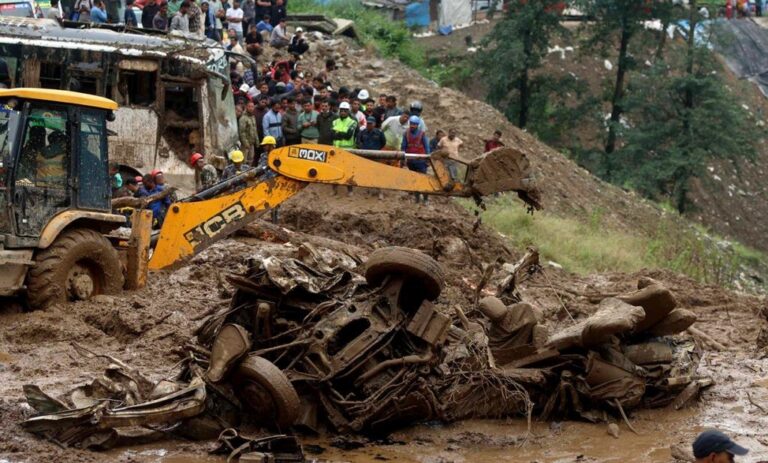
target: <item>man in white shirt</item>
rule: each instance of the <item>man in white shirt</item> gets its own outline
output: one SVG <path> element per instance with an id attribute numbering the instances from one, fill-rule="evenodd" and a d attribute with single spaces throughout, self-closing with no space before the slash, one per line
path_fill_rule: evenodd
<path id="1" fill-rule="evenodd" d="M 281 48 L 286 47 L 291 43 L 287 35 L 285 20 L 281 19 L 278 24 L 271 32 L 270 45 L 276 48 Z"/>
<path id="2" fill-rule="evenodd" d="M 399 115 L 389 117 L 382 124 L 381 129 L 384 133 L 386 140 L 385 149 L 392 150 L 400 150 L 402 142 L 402 137 L 408 128 L 409 113 L 406 111 Z"/>
<path id="3" fill-rule="evenodd" d="M 226 17 L 229 24 L 229 28 L 235 31 L 237 35 L 237 40 L 240 41 L 243 39 L 243 25 L 244 11 L 240 7 L 240 1 L 234 0 L 231 8 L 227 9 L 226 13 Z"/>

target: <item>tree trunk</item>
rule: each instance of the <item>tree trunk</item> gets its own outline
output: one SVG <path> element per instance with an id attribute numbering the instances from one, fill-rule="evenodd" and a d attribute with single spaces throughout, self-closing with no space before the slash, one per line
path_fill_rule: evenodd
<path id="1" fill-rule="evenodd" d="M 698 16 L 696 0 L 690 0 L 689 3 L 690 12 L 689 19 L 689 33 L 687 43 L 687 54 L 686 73 L 690 83 L 686 87 L 685 95 L 686 121 L 686 128 L 688 128 L 689 120 L 690 117 L 688 113 L 693 107 L 693 92 L 690 80 L 693 78 L 694 70 L 695 48 L 695 30 L 697 23 Z"/>
<path id="2" fill-rule="evenodd" d="M 625 17 L 623 21 L 618 61 L 618 66 L 615 86 L 612 99 L 612 108 L 609 127 L 608 137 L 605 148 L 605 153 L 610 154 L 615 151 L 616 139 L 616 129 L 623 111 L 621 102 L 623 95 L 625 75 L 627 71 L 627 56 L 628 46 L 631 36 L 630 28 Z"/>
<path id="3" fill-rule="evenodd" d="M 528 120 L 530 101 L 530 83 L 529 68 L 533 51 L 532 39 L 531 34 L 531 29 L 526 29 L 524 37 L 524 50 L 525 62 L 519 78 L 519 84 L 520 108 L 518 120 L 518 127 L 522 129 L 526 127 Z"/>

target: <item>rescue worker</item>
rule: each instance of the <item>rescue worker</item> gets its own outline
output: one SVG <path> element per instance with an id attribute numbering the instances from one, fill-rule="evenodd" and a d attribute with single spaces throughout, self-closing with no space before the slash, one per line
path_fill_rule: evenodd
<path id="1" fill-rule="evenodd" d="M 258 128 L 255 114 L 256 104 L 252 101 L 248 101 L 246 104 L 245 109 L 238 122 L 239 134 L 239 138 L 242 149 L 247 156 L 247 162 L 252 163 L 254 159 L 254 149 L 259 143 Z"/>
<path id="2" fill-rule="evenodd" d="M 163 190 L 158 189 L 154 177 L 150 174 L 145 174 L 142 179 L 142 185 L 138 190 L 136 194 L 137 198 L 148 197 L 159 193 Z M 161 200 L 150 202 L 146 208 L 152 211 L 153 219 L 153 228 L 157 229 L 161 227 L 164 219 L 164 214 L 163 201 Z"/>
<path id="3" fill-rule="evenodd" d="M 133 177 L 129 177 L 124 180 L 122 187 L 115 191 L 112 195 L 113 198 L 134 197 L 139 190 L 139 186 L 137 180 Z"/>
<path id="4" fill-rule="evenodd" d="M 351 105 L 346 101 L 339 104 L 339 117 L 333 121 L 332 129 L 334 142 L 333 146 L 346 149 L 351 149 L 355 148 L 355 135 L 357 128 L 357 121 L 350 116 Z M 347 192 L 348 196 L 352 196 L 353 186 L 347 186 Z M 334 194 L 338 194 L 338 190 L 337 185 L 333 185 L 333 190 Z"/>
<path id="5" fill-rule="evenodd" d="M 235 150 L 230 153 L 229 158 L 232 163 L 225 168 L 222 174 L 222 181 L 232 178 L 248 170 L 249 166 L 245 163 L 244 164 L 245 157 L 242 151 L 238 150 Z M 240 180 L 232 186 L 232 190 L 235 191 L 240 190 L 246 187 L 246 180 Z"/>
<path id="6" fill-rule="evenodd" d="M 423 105 L 420 101 L 416 100 L 410 104 L 409 113 L 416 116 L 420 118 L 419 129 L 425 133 L 427 133 L 427 127 L 422 115 L 423 109 Z"/>
<path id="7" fill-rule="evenodd" d="M 190 158 L 189 163 L 192 168 L 194 168 L 197 174 L 195 179 L 196 185 L 196 193 L 207 189 L 215 185 L 218 181 L 218 174 L 215 168 L 211 165 L 207 163 L 202 154 L 198 153 L 194 153 Z"/>
<path id="8" fill-rule="evenodd" d="M 413 115 L 409 117 L 409 128 L 404 134 L 401 147 L 401 151 L 409 154 L 430 155 L 429 141 L 425 131 L 421 130 L 420 126 L 422 122 L 419 116 Z M 409 170 L 425 174 L 427 173 L 428 163 L 426 158 L 407 159 L 406 164 Z M 417 204 L 421 196 L 425 205 L 428 199 L 426 194 L 414 193 Z"/>
<path id="9" fill-rule="evenodd" d="M 736 443 L 724 433 L 718 430 L 711 429 L 703 432 L 698 436 L 692 445 L 695 463 L 735 463 L 735 456 L 743 456 L 747 455 L 749 451 Z"/>
<path id="10" fill-rule="evenodd" d="M 277 176 L 277 173 L 268 167 L 268 156 L 270 152 L 276 148 L 276 140 L 271 136 L 266 136 L 261 143 L 262 153 L 259 159 L 258 167 L 263 167 L 267 169 L 261 178 L 266 179 L 271 179 Z M 279 222 L 279 205 L 271 210 L 271 221 L 276 224 Z"/>
<path id="11" fill-rule="evenodd" d="M 112 188 L 113 192 L 119 190 L 123 185 L 123 179 L 119 171 L 119 165 L 115 162 L 109 162 L 109 171 L 111 178 L 112 184 Z"/>
<path id="12" fill-rule="evenodd" d="M 66 188 L 67 172 L 67 136 L 61 131 L 53 131 L 48 136 L 48 141 L 49 145 L 46 147 L 41 147 L 36 158 L 37 171 L 36 172 L 36 183 L 39 185 L 64 189 Z M 42 131 L 43 137 L 45 133 L 45 128 L 39 127 Z"/>

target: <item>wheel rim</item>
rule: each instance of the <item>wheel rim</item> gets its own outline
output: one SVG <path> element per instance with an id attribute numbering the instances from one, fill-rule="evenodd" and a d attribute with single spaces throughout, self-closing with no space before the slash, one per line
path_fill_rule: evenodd
<path id="1" fill-rule="evenodd" d="M 90 266 L 83 262 L 77 262 L 70 270 L 67 277 L 66 284 L 67 300 L 86 300 L 99 292 L 99 281 L 97 275 Z"/>
<path id="2" fill-rule="evenodd" d="M 264 416 L 275 417 L 275 407 L 274 400 L 270 392 L 261 385 L 253 381 L 247 380 L 242 387 L 242 397 L 244 401 L 252 410 L 260 412 Z"/>

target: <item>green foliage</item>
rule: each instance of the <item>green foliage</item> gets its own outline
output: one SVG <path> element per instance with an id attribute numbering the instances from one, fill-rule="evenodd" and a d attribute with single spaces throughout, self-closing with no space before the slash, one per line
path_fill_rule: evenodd
<path id="1" fill-rule="evenodd" d="M 530 103 L 527 129 L 546 143 L 560 145 L 565 144 L 572 145 L 574 141 L 572 134 L 589 114 L 593 113 L 598 105 L 598 99 L 590 95 L 587 82 L 571 74 L 560 75 L 538 74 L 533 77 L 531 84 L 532 89 Z M 505 110 L 505 114 L 510 120 L 514 121 L 517 115 L 516 107 L 512 105 Z"/>
<path id="2" fill-rule="evenodd" d="M 321 14 L 331 17 L 348 19 L 354 21 L 356 30 L 363 44 L 371 45 L 377 48 L 384 56 L 397 58 L 407 65 L 423 72 L 426 64 L 425 51 L 411 38 L 411 32 L 402 21 L 394 21 L 378 11 L 364 7 L 358 0 L 333 0 L 326 5 L 320 5 L 311 0 L 292 0 L 289 4 L 289 13 L 304 13 Z"/>
<path id="3" fill-rule="evenodd" d="M 678 211 L 682 212 L 687 205 L 686 200 L 687 187 L 691 178 L 702 174 L 708 159 L 755 159 L 756 145 L 763 136 L 749 116 L 729 95 L 718 75 L 722 70 L 712 54 L 701 46 L 694 50 L 695 67 L 692 74 L 682 73 L 678 70 L 685 65 L 686 56 L 678 50 L 669 53 L 665 62 L 659 62 L 647 72 L 633 80 L 627 100 L 627 115 L 632 126 L 624 130 L 625 145 L 608 160 L 611 181 L 637 190 L 647 196 L 655 198 L 670 198 Z M 693 96 L 691 101 L 687 100 L 687 95 Z"/>
<path id="4" fill-rule="evenodd" d="M 583 220 L 562 217 L 543 211 L 530 216 L 513 195 L 506 195 L 486 204 L 487 210 L 481 214 L 482 221 L 503 234 L 515 248 L 522 249 L 532 245 L 538 248 L 544 261 L 551 260 L 558 263 L 571 272 L 582 274 L 610 271 L 633 272 L 646 268 L 664 268 L 690 276 L 698 281 L 730 287 L 739 280 L 741 273 L 764 273 L 766 255 L 737 243 L 730 243 L 699 228 L 683 227 L 672 217 L 660 220 L 654 229 L 647 232 L 620 230 L 606 226 L 603 220 L 604 210 L 593 209 Z M 473 208 L 473 202 L 462 199 L 462 204 L 469 208 Z"/>
<path id="5" fill-rule="evenodd" d="M 508 2 L 506 16 L 495 25 L 493 30 L 482 42 L 482 51 L 478 54 L 477 65 L 489 88 L 488 101 L 502 109 L 511 120 L 516 121 L 521 128 L 528 124 L 528 115 L 537 85 L 537 78 L 531 75 L 532 71 L 540 67 L 554 34 L 563 32 L 556 9 L 559 0 L 538 0 L 536 1 L 518 1 Z M 543 99 L 546 104 L 547 97 L 537 100 L 540 107 Z M 545 86 L 540 81 L 538 86 L 540 90 Z"/>

